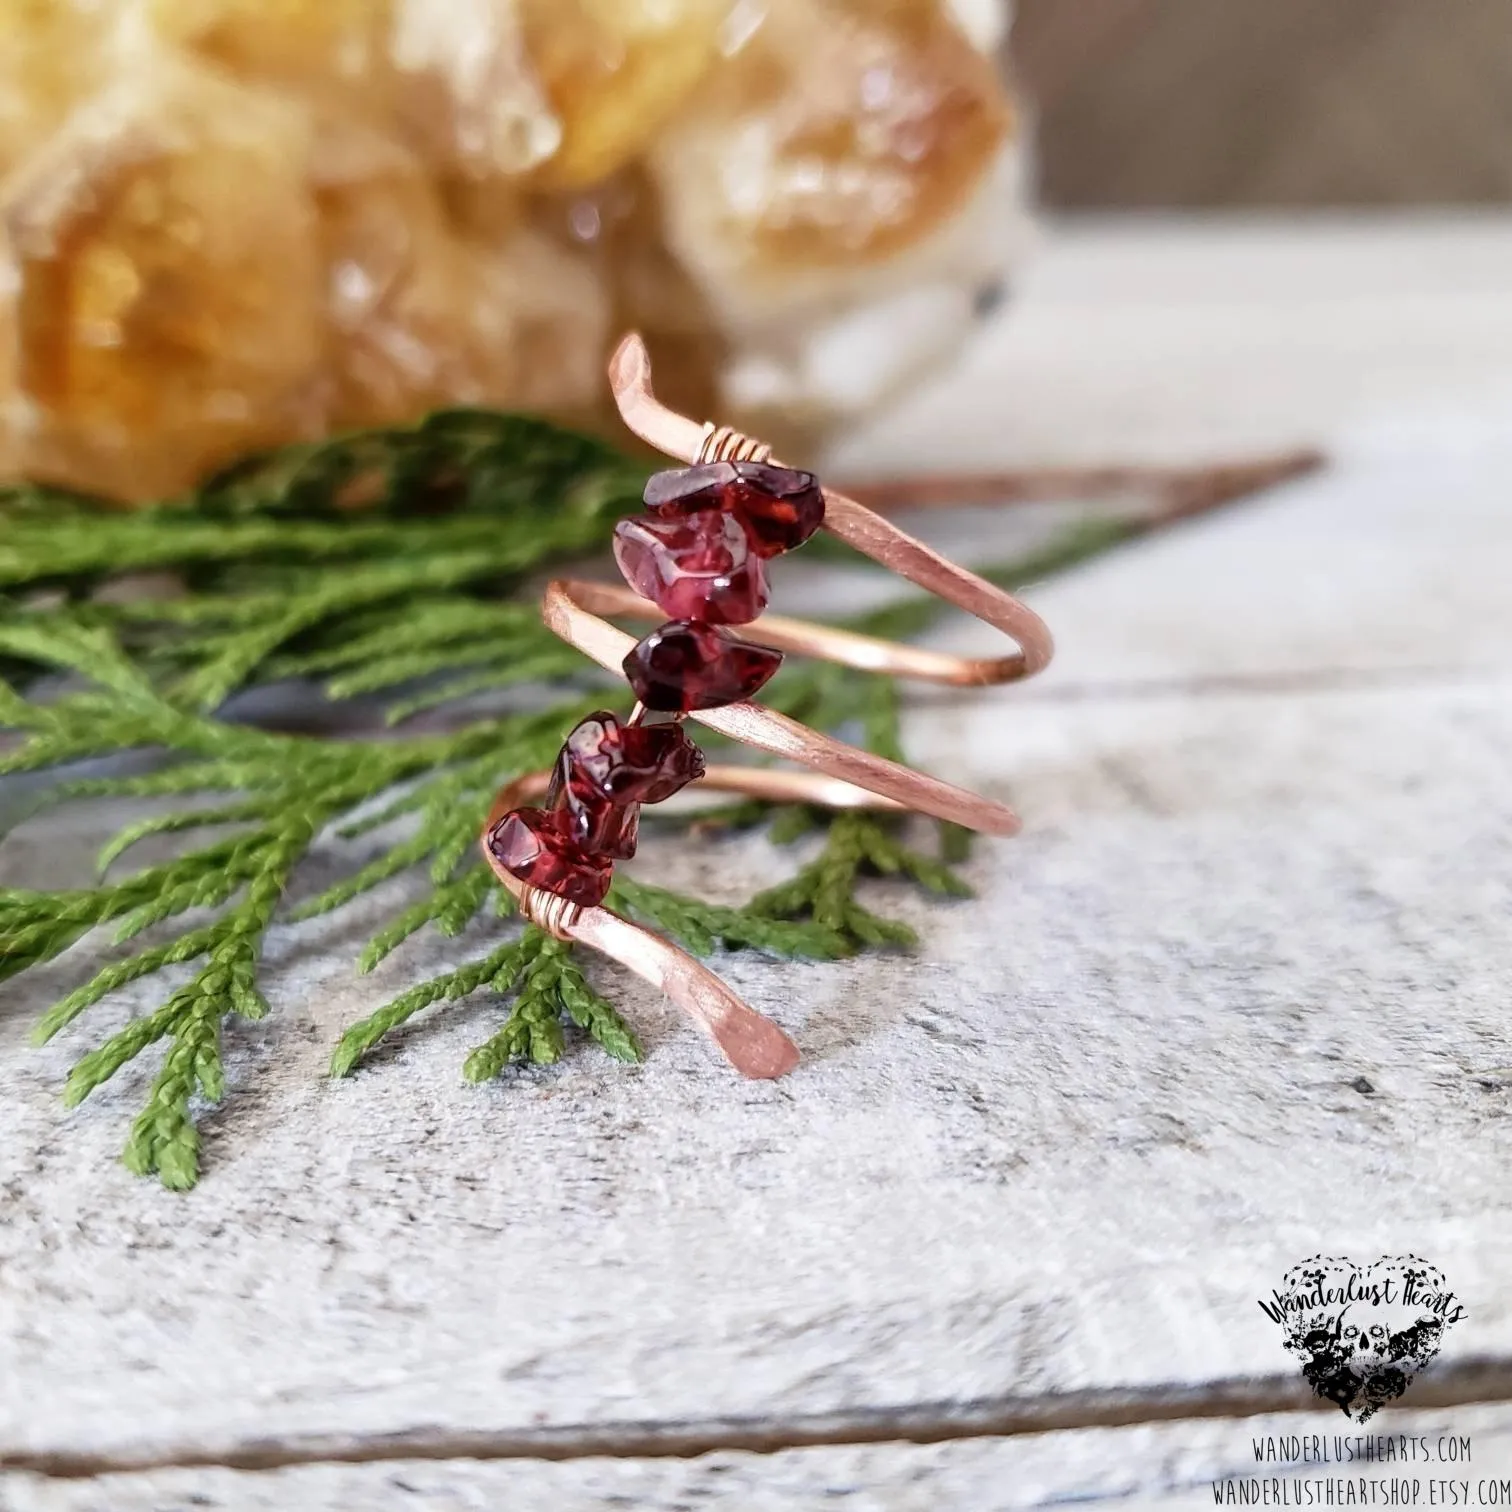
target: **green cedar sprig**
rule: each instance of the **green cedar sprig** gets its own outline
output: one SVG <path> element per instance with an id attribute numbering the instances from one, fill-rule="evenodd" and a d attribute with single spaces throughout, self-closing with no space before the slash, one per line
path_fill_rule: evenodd
<path id="1" fill-rule="evenodd" d="M 525 1061 L 548 1065 L 561 1058 L 565 1045 L 562 1026 L 564 1016 L 595 1040 L 613 1058 L 627 1062 L 639 1061 L 643 1054 L 637 1038 L 610 1003 L 589 985 L 569 946 L 530 925 L 492 984 L 502 991 L 517 988 L 514 1004 L 505 1022 L 491 1038 L 470 1053 L 462 1070 L 468 1081 L 479 1082 L 498 1076 L 509 1064 Z"/>
<path id="2" fill-rule="evenodd" d="M 131 513 L 40 485 L 0 491 L 0 725 L 17 736 L 0 754 L 0 775 L 36 774 L 10 819 L 85 798 L 183 804 L 135 819 L 103 845 L 97 884 L 64 890 L 0 889 L 0 981 L 54 958 L 103 925 L 132 948 L 62 998 L 39 1021 L 39 1040 L 64 1032 L 105 997 L 171 968 L 190 968 L 188 979 L 77 1061 L 63 1091 L 71 1107 L 157 1042 L 167 1047 L 124 1151 L 128 1166 L 177 1189 L 194 1185 L 200 1167 L 193 1104 L 224 1096 L 224 1023 L 266 1014 L 257 961 L 274 918 L 307 918 L 340 909 L 392 878 L 424 867 L 426 890 L 379 929 L 358 958 L 367 971 L 424 926 L 457 936 L 490 901 L 501 917 L 513 910 L 472 847 L 496 788 L 549 760 L 567 726 L 605 698 L 590 688 L 586 663 L 539 624 L 535 585 L 543 569 L 605 545 L 614 520 L 635 507 L 646 470 L 601 443 L 525 417 L 449 411 L 408 429 L 374 431 L 254 457 L 212 479 L 192 497 Z M 911 931 L 860 906 L 855 887 L 864 875 L 904 877 L 935 893 L 958 894 L 959 834 L 948 834 L 944 860 L 906 846 L 895 819 L 792 808 L 775 811 L 774 839 L 825 831 L 817 857 L 742 909 L 707 903 L 621 876 L 613 902 L 701 954 L 723 946 L 815 959 L 913 939 Z M 465 1076 L 482 1081 L 519 1062 L 551 1063 L 563 1053 L 569 1023 L 622 1061 L 640 1057 L 632 1031 L 588 982 L 571 949 L 531 926 L 509 935 L 481 957 L 412 987 L 345 1032 L 332 1056 L 332 1074 L 348 1075 L 380 1041 L 428 1007 L 487 989 L 513 1001 L 498 1031 L 466 1060 Z M 472 697 L 544 682 L 560 695 L 550 706 L 464 718 L 445 730 L 364 740 L 258 728 L 236 700 L 259 685 L 315 678 L 332 699 L 372 698 L 395 725 Z M 770 690 L 773 704 L 823 729 L 855 722 L 871 749 L 898 756 L 897 696 L 890 683 L 819 664 L 789 667 Z M 376 857 L 292 909 L 283 901 L 318 836 L 376 834 L 399 830 Z M 1044 556 L 1011 567 L 1012 579 L 1091 554 L 1121 534 L 1075 526 Z M 916 597 L 865 617 L 859 627 L 888 635 L 922 630 L 938 607 Z M 175 855 L 117 875 L 134 847 L 173 834 L 190 839 Z M 149 769 L 81 775 L 78 763 L 139 752 Z M 770 806 L 740 804 L 723 821 L 772 819 Z"/>

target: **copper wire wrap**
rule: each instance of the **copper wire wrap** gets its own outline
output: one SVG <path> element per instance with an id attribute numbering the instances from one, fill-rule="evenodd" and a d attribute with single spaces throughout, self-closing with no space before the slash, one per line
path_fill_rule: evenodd
<path id="1" fill-rule="evenodd" d="M 983 686 L 1021 679 L 1045 667 L 1054 645 L 1042 620 L 1018 599 L 946 559 L 853 500 L 826 488 L 823 528 L 893 571 L 1002 631 L 1017 643 L 1014 652 L 994 658 L 973 658 L 926 650 L 781 616 L 765 615 L 738 629 L 743 640 L 864 670 L 959 686 Z M 1012 808 L 824 735 L 754 701 L 741 701 L 686 716 L 747 745 L 810 769 L 802 772 L 740 767 L 709 767 L 700 786 L 779 801 L 917 811 L 987 833 L 1011 836 L 1020 826 Z M 527 919 L 558 938 L 582 942 L 613 958 L 662 990 L 714 1039 L 735 1068 L 750 1077 L 778 1076 L 797 1064 L 798 1050 L 779 1026 L 749 1008 L 706 968 L 675 946 L 604 907 L 583 908 L 514 878 L 493 856 L 487 838 L 509 809 L 546 791 L 545 773 L 513 782 L 500 793 L 482 834 L 484 855 Z M 653 396 L 649 357 L 637 334 L 623 340 L 610 362 L 610 383 L 626 426 L 657 449 L 690 465 L 729 460 L 778 463 L 768 446 L 729 426 L 698 423 L 667 409 Z M 666 620 L 663 611 L 624 587 L 563 579 L 549 584 L 542 603 L 546 626 L 606 669 L 618 672 L 636 640 L 603 616 Z"/>
<path id="2" fill-rule="evenodd" d="M 561 895 L 528 885 L 523 885 L 516 899 L 522 917 L 560 940 L 570 941 L 582 911 L 581 906 Z"/>
<path id="3" fill-rule="evenodd" d="M 697 464 L 745 461 L 765 463 L 772 461 L 772 450 L 769 445 L 755 440 L 727 425 L 716 426 L 706 426 L 706 433 L 695 460 Z"/>

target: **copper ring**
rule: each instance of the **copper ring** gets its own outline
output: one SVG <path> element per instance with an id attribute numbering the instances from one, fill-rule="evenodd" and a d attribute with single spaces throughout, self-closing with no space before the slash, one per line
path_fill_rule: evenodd
<path id="1" fill-rule="evenodd" d="M 862 669 L 958 686 L 984 686 L 1022 679 L 1046 666 L 1054 646 L 1043 620 L 1015 597 L 951 562 L 852 499 L 825 488 L 823 527 L 882 565 L 1011 636 L 1018 649 L 997 658 L 968 658 L 930 651 L 770 614 L 740 627 L 741 639 Z M 827 736 L 750 700 L 689 713 L 688 717 L 740 742 L 813 769 L 805 774 L 736 767 L 710 767 L 702 780 L 708 786 L 749 795 L 843 807 L 872 807 L 918 811 L 989 834 L 1012 835 L 1021 827 L 1013 809 Z M 482 835 L 484 855 L 525 916 L 556 936 L 589 944 L 662 989 L 713 1038 L 737 1070 L 751 1077 L 777 1077 L 797 1063 L 797 1049 L 779 1027 L 744 1004 L 712 973 L 677 947 L 603 907 L 583 907 L 520 880 L 498 863 L 487 841 L 496 823 L 520 802 L 545 790 L 546 776 L 538 775 L 514 782 L 500 793 Z M 621 414 L 629 429 L 660 451 L 691 465 L 717 461 L 760 461 L 782 466 L 767 446 L 727 426 L 701 425 L 662 406 L 652 392 L 649 356 L 638 334 L 625 337 L 610 362 L 610 382 Z M 562 579 L 547 586 L 542 616 L 550 629 L 605 668 L 618 671 L 636 641 L 602 615 L 666 618 L 661 610 L 627 588 Z"/>

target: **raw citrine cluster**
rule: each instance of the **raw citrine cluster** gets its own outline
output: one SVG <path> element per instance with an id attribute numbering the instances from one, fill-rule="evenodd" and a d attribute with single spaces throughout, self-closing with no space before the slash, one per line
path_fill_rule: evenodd
<path id="1" fill-rule="evenodd" d="M 605 419 L 601 371 L 613 332 L 644 331 L 674 404 L 787 437 L 863 411 L 949 347 L 972 317 L 973 297 L 1000 272 L 1012 125 L 992 55 L 992 20 L 1006 0 L 0 0 L 0 477 L 31 476 L 138 500 L 177 492 L 247 450 L 470 404 L 541 411 L 571 422 Z"/>
<path id="2" fill-rule="evenodd" d="M 686 714 L 749 698 L 774 675 L 783 658 L 777 650 L 737 640 L 722 627 L 747 623 L 760 615 L 768 599 L 765 562 L 804 543 L 823 522 L 825 499 L 811 473 L 763 464 L 725 462 L 657 473 L 646 486 L 647 514 L 618 524 L 615 554 L 629 586 L 674 617 L 639 641 L 625 658 L 623 669 L 639 703 L 628 723 L 605 711 L 590 715 L 570 732 L 559 753 L 543 808 L 519 807 L 505 814 L 489 834 L 488 844 L 499 863 L 520 880 L 582 906 L 598 905 L 609 889 L 614 861 L 635 854 L 640 805 L 661 802 L 703 774 L 703 758 L 680 723 Z M 672 718 L 649 722 L 654 713 Z"/>

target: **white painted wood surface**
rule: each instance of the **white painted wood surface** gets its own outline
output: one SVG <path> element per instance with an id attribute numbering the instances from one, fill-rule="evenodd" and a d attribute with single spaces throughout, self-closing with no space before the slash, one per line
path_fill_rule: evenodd
<path id="1" fill-rule="evenodd" d="M 820 1446 L 767 1453 L 716 1451 L 692 1459 L 586 1457 L 573 1460 L 398 1460 L 318 1464 L 259 1471 L 201 1468 L 99 1476 L 72 1482 L 16 1474 L 9 1483 L 7 1512 L 388 1512 L 393 1508 L 443 1512 L 484 1512 L 521 1506 L 560 1512 L 596 1512 L 609 1507 L 654 1512 L 788 1512 L 795 1508 L 842 1508 L 846 1512 L 1007 1512 L 1065 1504 L 1112 1503 L 1124 1512 L 1176 1512 L 1214 1507 L 1214 1493 L 1287 1474 L 1291 1463 L 1266 1460 L 1267 1440 L 1322 1439 L 1306 1450 L 1330 1459 L 1298 1464 L 1289 1478 L 1309 1481 L 1321 1507 L 1327 1479 L 1375 1482 L 1380 1497 L 1402 1482 L 1416 1482 L 1417 1505 L 1450 1505 L 1445 1481 L 1469 1486 L 1473 1505 L 1499 1493 L 1512 1475 L 1512 1413 L 1501 1403 L 1434 1412 L 1398 1411 L 1386 1421 L 1393 1436 L 1411 1439 L 1410 1458 L 1376 1461 L 1333 1459 L 1345 1419 L 1315 1413 L 1197 1420 L 935 1443 Z M 1470 1461 L 1454 1459 L 1469 1439 Z"/>
<path id="2" fill-rule="evenodd" d="M 0 1508 L 238 1507 L 706 1506 L 1011 1507 L 1079 1497 L 1171 1506 L 1247 1454 L 1251 1421 L 1210 1415 L 1308 1407 L 1308 1395 L 1256 1301 L 1309 1253 L 1420 1253 L 1442 1268 L 1469 1311 L 1410 1398 L 1506 1461 L 1507 1410 L 1459 1404 L 1507 1395 L 1512 1378 L 1512 1054 L 1507 997 L 1512 975 L 1512 222 L 1315 230 L 1098 228 L 1055 242 L 1017 307 L 967 369 L 879 434 L 880 466 L 925 457 L 956 432 L 973 464 L 1323 439 L 1338 452 L 1331 472 L 1100 562 L 1034 595 L 1062 643 L 1053 671 L 1023 689 L 915 701 L 911 749 L 944 776 L 1012 797 L 1028 820 L 1021 840 L 979 848 L 976 902 L 940 907 L 887 896 L 927 941 L 920 953 L 803 967 L 731 955 L 718 968 L 795 1035 L 807 1060 L 786 1082 L 743 1086 L 635 983 L 613 981 L 653 1053 L 629 1071 L 587 1050 L 557 1068 L 474 1090 L 458 1069 L 495 1014 L 482 998 L 427 1019 L 348 1084 L 320 1079 L 338 1029 L 467 944 L 419 939 L 365 981 L 349 971 L 361 918 L 283 928 L 270 944 L 271 1019 L 232 1037 L 228 1107 L 206 1119 L 205 1181 L 185 1198 L 134 1180 L 112 1162 L 150 1068 L 135 1068 L 65 1119 L 55 1093 L 81 1043 L 146 1000 L 129 996 L 43 1052 L 23 1047 L 29 1019 L 80 967 L 67 958 L 0 998 L 0 1466 Z M 753 838 L 689 853 L 648 846 L 637 872 L 734 900 L 784 872 L 792 859 Z M 0 849 L 3 880 L 36 884 L 82 875 L 102 814 L 19 830 Z M 890 1434 L 956 1438 L 933 1446 L 860 1444 Z M 1310 1411 L 1300 1421 L 1332 1433 L 1344 1419 Z"/>

